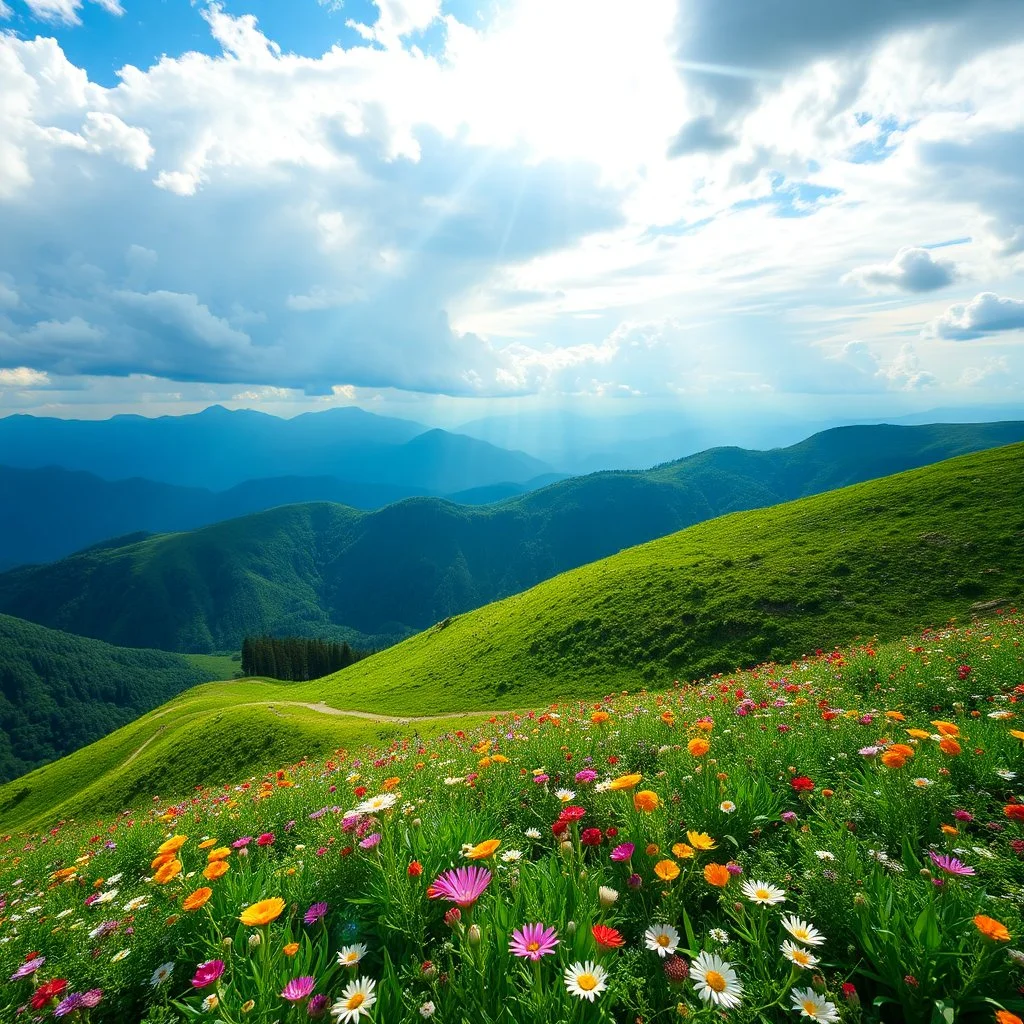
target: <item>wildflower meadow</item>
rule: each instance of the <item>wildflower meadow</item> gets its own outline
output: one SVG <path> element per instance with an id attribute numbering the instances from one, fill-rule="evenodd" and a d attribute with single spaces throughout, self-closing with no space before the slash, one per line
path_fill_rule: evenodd
<path id="1" fill-rule="evenodd" d="M 579 1024 L 583 1022 L 754 1021 L 1019 1022 L 1024 1011 L 1024 620 L 1009 611 L 988 623 L 931 630 L 900 643 L 860 646 L 661 689 L 494 716 L 482 729 L 422 742 L 413 734 L 382 749 L 349 750 L 96 821 L 58 822 L 30 834 L 3 835 L 0 844 L 0 1021 L 293 1022 L 316 1019 L 383 1024 Z"/>

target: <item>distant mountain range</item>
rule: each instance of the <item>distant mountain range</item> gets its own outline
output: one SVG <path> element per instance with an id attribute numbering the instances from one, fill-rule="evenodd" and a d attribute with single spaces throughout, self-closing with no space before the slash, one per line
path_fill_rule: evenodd
<path id="1" fill-rule="evenodd" d="M 354 485 L 379 485 L 408 496 L 419 493 L 444 494 L 491 485 L 525 482 L 553 471 L 551 466 L 522 452 L 504 450 L 482 440 L 346 407 L 284 419 L 249 410 L 230 411 L 215 405 L 198 414 L 152 418 L 125 414 L 101 421 L 69 420 L 19 415 L 0 418 L 0 464 L 21 469 L 52 467 L 86 471 L 109 481 L 139 479 L 222 492 L 246 481 L 280 477 L 329 477 Z"/>
<path id="2" fill-rule="evenodd" d="M 827 431 L 788 448 L 764 452 L 718 448 L 644 472 L 607 472 L 565 481 L 485 507 L 465 507 L 435 498 L 413 498 L 369 513 L 327 503 L 290 505 L 187 532 L 94 549 L 46 566 L 22 568 L 0 575 L 0 611 L 54 627 L 124 645 L 187 651 L 236 650 L 247 632 L 297 633 L 345 638 L 363 645 L 382 645 L 451 616 L 520 591 L 554 575 L 724 513 L 770 505 L 1024 439 L 1024 422 L 965 425 L 845 427 Z"/>
<path id="3" fill-rule="evenodd" d="M 0 571 L 21 565 L 53 561 L 94 545 L 143 538 L 137 535 L 184 531 L 281 505 L 300 502 L 327 501 L 367 510 L 379 508 L 411 496 L 425 496 L 433 493 L 423 488 L 384 483 L 350 482 L 331 477 L 286 477 L 250 480 L 223 491 L 184 487 L 143 479 L 108 481 L 88 472 L 54 467 L 24 469 L 0 465 Z M 517 495 L 562 478 L 557 474 L 547 474 L 521 483 L 499 482 L 445 495 L 457 503 L 484 504 Z"/>

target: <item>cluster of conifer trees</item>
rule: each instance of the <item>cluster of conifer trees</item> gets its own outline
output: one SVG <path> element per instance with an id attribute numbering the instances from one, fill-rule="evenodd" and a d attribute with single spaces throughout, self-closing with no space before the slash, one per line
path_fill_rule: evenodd
<path id="1" fill-rule="evenodd" d="M 347 642 L 341 643 L 309 638 L 257 636 L 244 638 L 242 649 L 242 675 L 247 676 L 264 676 L 278 679 L 301 681 L 316 679 L 344 668 L 369 655 L 372 651 L 353 649 Z"/>

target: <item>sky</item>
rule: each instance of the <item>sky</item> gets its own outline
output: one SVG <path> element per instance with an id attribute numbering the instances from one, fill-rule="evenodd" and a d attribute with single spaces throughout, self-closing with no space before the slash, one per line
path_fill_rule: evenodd
<path id="1" fill-rule="evenodd" d="M 216 402 L 288 415 L 345 403 L 434 422 L 570 407 L 611 415 L 706 408 L 796 418 L 884 418 L 931 408 L 1001 408 L 1024 401 L 1024 4 L 1017 0 L 729 0 L 221 0 L 0 0 L 0 412 L 80 417 L 191 412 Z"/>

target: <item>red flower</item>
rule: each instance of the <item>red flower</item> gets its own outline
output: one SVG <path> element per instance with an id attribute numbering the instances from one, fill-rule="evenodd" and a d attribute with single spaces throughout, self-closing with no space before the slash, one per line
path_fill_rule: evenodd
<path id="1" fill-rule="evenodd" d="M 1006 817 L 1015 820 L 1024 821 L 1024 804 L 1009 804 L 1004 807 L 1004 813 Z"/>
<path id="2" fill-rule="evenodd" d="M 573 822 L 578 821 L 587 814 L 585 808 L 578 806 L 571 805 L 565 807 L 561 812 L 560 816 L 561 820 L 568 822 Z"/>
<path id="3" fill-rule="evenodd" d="M 791 787 L 796 793 L 813 791 L 815 784 L 808 776 L 797 776 L 791 779 Z"/>
<path id="4" fill-rule="evenodd" d="M 273 833 L 262 833 L 257 840 L 257 845 L 261 847 L 272 845 L 276 839 Z"/>
<path id="5" fill-rule="evenodd" d="M 594 924 L 591 930 L 596 941 L 601 948 L 613 949 L 622 947 L 625 943 L 622 934 L 614 928 L 601 924 Z"/>
<path id="6" fill-rule="evenodd" d="M 414 860 L 408 865 L 407 872 L 408 876 L 412 878 L 420 876 L 424 869 L 418 860 Z"/>
<path id="7" fill-rule="evenodd" d="M 354 795 L 358 798 L 362 798 L 366 796 L 367 790 L 365 786 L 359 786 L 354 789 Z"/>
<path id="8" fill-rule="evenodd" d="M 581 834 L 580 839 L 582 844 L 586 846 L 596 847 L 601 845 L 603 837 L 600 829 L 596 828 L 587 828 Z"/>
<path id="9" fill-rule="evenodd" d="M 57 978 L 46 982 L 38 988 L 31 998 L 30 1004 L 32 1009 L 37 1010 L 42 1009 L 59 996 L 67 987 L 67 979 Z"/>
<path id="10" fill-rule="evenodd" d="M 552 824 L 551 829 L 555 836 L 560 836 L 565 834 L 568 830 L 569 826 L 569 822 L 564 819 L 560 818 Z"/>
<path id="11" fill-rule="evenodd" d="M 618 830 L 615 826 L 607 828 L 605 832 L 606 837 L 610 839 L 615 838 L 618 834 Z"/>

